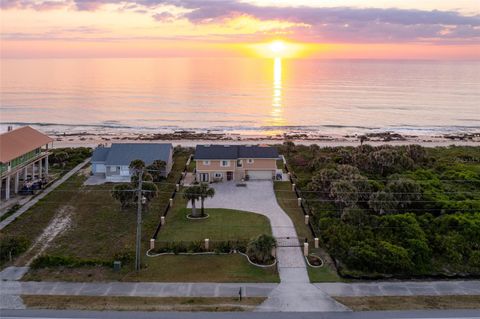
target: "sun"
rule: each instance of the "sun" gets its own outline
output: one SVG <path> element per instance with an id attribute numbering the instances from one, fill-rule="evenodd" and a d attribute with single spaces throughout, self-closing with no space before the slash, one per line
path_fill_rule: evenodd
<path id="1" fill-rule="evenodd" d="M 269 42 L 257 43 L 251 44 L 247 46 L 252 49 L 255 55 L 268 58 L 295 58 L 301 56 L 305 49 L 305 44 L 291 42 L 284 40 L 280 39 L 276 39 Z"/>
<path id="2" fill-rule="evenodd" d="M 276 53 L 280 54 L 286 50 L 286 45 L 284 41 L 280 40 L 276 40 L 272 42 L 271 43 L 269 46 L 270 50 L 274 53 Z"/>

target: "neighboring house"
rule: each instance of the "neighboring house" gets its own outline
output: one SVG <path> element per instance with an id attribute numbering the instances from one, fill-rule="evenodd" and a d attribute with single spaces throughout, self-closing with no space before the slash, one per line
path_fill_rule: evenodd
<path id="1" fill-rule="evenodd" d="M 163 160 L 166 164 L 165 168 L 161 175 L 165 177 L 170 173 L 173 163 L 173 146 L 169 143 L 115 143 L 108 147 L 99 146 L 94 150 L 91 162 L 92 166 L 92 173 L 95 175 L 103 175 L 108 182 L 129 182 L 131 178 L 131 173 L 129 167 L 130 163 L 134 160 L 141 159 L 147 166 L 152 164 L 156 160 Z"/>
<path id="2" fill-rule="evenodd" d="M 276 162 L 279 157 L 277 149 L 269 146 L 253 145 L 197 145 L 194 157 L 196 164 L 196 177 L 199 182 L 227 181 L 231 180 L 240 181 L 244 179 L 255 180 L 272 180 L 275 176 L 277 172 Z"/>
<path id="3" fill-rule="evenodd" d="M 30 179 L 48 177 L 48 147 L 50 143 L 53 143 L 53 139 L 46 135 L 28 126 L 12 130 L 10 126 L 7 132 L 0 134 L 0 168 L 1 178 L 0 189 L 1 199 L 7 200 L 19 192 L 24 182 Z"/>

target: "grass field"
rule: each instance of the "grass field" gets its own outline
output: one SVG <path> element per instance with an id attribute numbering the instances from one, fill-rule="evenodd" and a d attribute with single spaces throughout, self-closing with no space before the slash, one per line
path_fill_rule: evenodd
<path id="1" fill-rule="evenodd" d="M 60 214 L 68 214 L 70 221 L 68 227 L 50 242 L 44 253 L 54 255 L 59 255 L 77 258 L 105 260 L 111 260 L 117 254 L 134 250 L 136 212 L 134 208 L 122 210 L 119 203 L 111 197 L 112 184 L 89 186 L 82 186 L 86 178 L 82 173 L 73 176 L 57 189 L 43 199 L 36 205 L 3 230 L 1 235 L 8 235 L 25 237 L 32 243 L 41 235 L 46 227 Z M 152 202 L 147 212 L 143 213 L 143 228 L 142 239 L 146 248 L 150 238 L 158 224 L 160 214 L 166 206 L 177 181 L 183 169 L 187 156 L 183 155 L 175 158 L 174 168 L 166 181 L 158 184 L 159 194 Z M 18 259 L 17 264 L 22 265 L 37 252 L 33 250 Z"/>
<path id="2" fill-rule="evenodd" d="M 335 297 L 336 300 L 355 311 L 371 311 L 394 310 L 422 310 L 445 309 L 480 309 L 480 296 L 458 295 L 453 295 L 451 296 L 401 296 L 349 297 Z"/>
<path id="3" fill-rule="evenodd" d="M 253 310 L 253 308 L 263 302 L 266 298 L 256 297 L 242 298 L 242 302 L 237 298 L 228 298 L 214 297 L 210 298 L 178 297 L 121 297 L 87 296 L 61 296 L 39 295 L 21 295 L 26 306 L 30 309 L 53 309 L 102 311 L 106 310 L 127 311 L 221 311 L 238 311 Z"/>
<path id="4" fill-rule="evenodd" d="M 185 208 L 186 204 L 185 200 L 178 198 L 175 202 L 174 206 L 167 216 L 166 223 L 158 234 L 157 241 L 199 241 L 208 238 L 211 240 L 248 240 L 261 234 L 271 234 L 271 229 L 269 221 L 265 216 L 253 213 L 226 209 L 205 209 L 210 218 L 199 220 L 193 220 L 185 218 L 192 210 Z"/>
<path id="5" fill-rule="evenodd" d="M 155 257 L 141 257 L 144 267 L 138 274 L 130 267 L 123 267 L 121 271 L 115 273 L 112 268 L 102 267 L 86 267 L 70 268 L 62 267 L 35 269 L 30 270 L 22 280 L 27 281 L 66 281 L 83 282 L 106 281 L 149 282 L 280 282 L 276 268 L 259 268 L 248 263 L 245 257 L 237 254 L 229 255 L 200 255 L 194 256 L 170 255 Z"/>
<path id="6" fill-rule="evenodd" d="M 121 209 L 120 204 L 111 197 L 112 184 L 89 186 L 83 186 L 86 177 L 83 173 L 74 176 L 2 231 L 2 236 L 8 235 L 25 237 L 33 244 L 33 248 L 15 261 L 17 265 L 24 265 L 40 251 L 44 254 L 72 258 L 76 260 L 96 260 L 109 262 L 118 259 L 121 254 L 134 253 L 136 217 L 135 208 Z M 230 282 L 278 282 L 276 270 L 266 270 L 251 266 L 244 257 L 238 255 L 220 256 L 168 256 L 149 258 L 142 253 L 146 268 L 137 274 L 133 270 L 133 264 L 126 264 L 120 272 L 115 272 L 109 267 L 94 266 L 82 267 L 50 267 L 30 270 L 23 280 L 48 280 L 84 281 L 111 280 L 134 281 L 207 281 Z M 265 217 L 256 214 L 224 210 L 211 210 L 209 219 L 192 221 L 185 218 L 187 211 L 184 201 L 180 193 L 175 199 L 175 204 L 167 217 L 167 224 L 160 233 L 159 239 L 172 241 L 179 240 L 199 240 L 209 237 L 213 240 L 248 239 L 262 233 L 271 233 L 269 222 Z M 188 154 L 181 153 L 176 155 L 173 169 L 167 180 L 157 184 L 159 193 L 143 214 L 142 233 L 142 246 L 145 253 L 148 248 L 149 243 L 184 167 Z M 59 216 L 68 217 L 68 225 L 50 240 L 43 237 L 36 243 L 38 236 L 45 236 L 46 230 L 58 221 Z"/>
<path id="7" fill-rule="evenodd" d="M 296 194 L 292 191 L 290 182 L 286 181 L 286 182 L 274 182 L 274 188 L 277 200 L 279 204 L 292 220 L 294 224 L 298 237 L 303 238 L 301 239 L 307 238 L 310 245 L 309 247 L 314 247 L 314 238 L 309 228 L 305 223 L 304 215 L 300 207 L 298 207 Z M 310 252 L 319 255 L 326 263 L 325 267 L 317 268 L 308 267 L 308 273 L 311 282 L 330 282 L 343 281 L 338 275 L 330 258 L 323 249 L 319 248 L 319 249 L 312 248 Z"/>

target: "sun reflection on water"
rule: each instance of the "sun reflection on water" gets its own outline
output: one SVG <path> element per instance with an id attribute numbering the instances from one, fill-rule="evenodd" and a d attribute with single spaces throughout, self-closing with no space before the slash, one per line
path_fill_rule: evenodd
<path id="1" fill-rule="evenodd" d="M 283 118 L 282 101 L 282 59 L 278 57 L 274 59 L 273 72 L 273 94 L 271 115 L 271 119 L 272 125 L 277 126 L 281 126 L 285 124 L 285 119 Z"/>

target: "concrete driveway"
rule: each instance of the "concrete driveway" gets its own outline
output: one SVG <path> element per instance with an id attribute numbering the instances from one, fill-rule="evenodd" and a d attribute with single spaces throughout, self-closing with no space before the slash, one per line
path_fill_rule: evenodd
<path id="1" fill-rule="evenodd" d="M 251 181 L 246 183 L 247 187 L 238 187 L 235 182 L 229 182 L 210 184 L 215 190 L 215 197 L 206 199 L 205 204 L 205 208 L 222 208 L 239 210 L 253 212 L 266 216 L 269 220 L 272 227 L 272 232 L 273 236 L 280 239 L 285 237 L 296 238 L 297 236 L 293 223 L 289 217 L 278 204 L 274 193 L 272 181 Z M 278 266 L 282 282 L 309 282 L 307 271 L 301 248 L 297 247 L 277 247 Z"/>
<path id="2" fill-rule="evenodd" d="M 273 290 L 266 301 L 259 306 L 258 311 L 342 311 L 349 310 L 331 298 L 319 289 L 310 283 L 301 247 L 277 247 L 278 267 L 281 283 L 278 287 Z M 237 187 L 235 182 L 211 184 L 215 191 L 215 196 L 205 201 L 205 208 L 223 208 L 254 212 L 265 216 L 270 220 L 273 236 L 278 239 L 287 237 L 296 238 L 297 234 L 292 221 L 278 204 L 273 188 L 273 181 L 248 181 L 245 187 Z"/>

